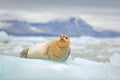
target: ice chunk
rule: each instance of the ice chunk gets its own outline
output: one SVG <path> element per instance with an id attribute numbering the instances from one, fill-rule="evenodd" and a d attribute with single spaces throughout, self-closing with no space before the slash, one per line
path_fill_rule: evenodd
<path id="1" fill-rule="evenodd" d="M 110 57 L 110 61 L 112 65 L 117 66 L 119 66 L 120 68 L 120 54 L 116 53 L 114 54 Z"/>
<path id="2" fill-rule="evenodd" d="M 7 44 L 7 45 L 6 47 L 4 43 L 2 46 L 4 46 L 1 50 L 1 48 L 0 46 L 1 52 L 0 50 L 0 55 L 15 56 L 18 57 L 20 56 L 20 53 L 22 50 L 23 49 L 22 46 L 18 45 L 15 45 L 15 46 Z M 6 49 L 5 50 L 5 48 L 6 48 Z"/>
<path id="3" fill-rule="evenodd" d="M 20 52 L 23 48 L 21 46 L 17 45 L 14 49 L 15 51 Z"/>
<path id="4" fill-rule="evenodd" d="M 66 62 L 64 63 L 48 61 L 49 60 L 35 59 L 31 59 L 21 58 L 9 56 L 4 56 L 0 55 L 0 80 L 33 80 L 120 80 L 120 69 L 116 67 L 112 66 L 110 65 L 112 64 L 100 63 L 84 59 L 79 58 L 75 58 L 75 60 Z"/>
<path id="5" fill-rule="evenodd" d="M 88 40 L 93 41 L 97 39 L 95 37 L 87 36 L 83 36 L 79 39 L 84 40 Z"/>
<path id="6" fill-rule="evenodd" d="M 11 55 L 16 56 L 20 56 L 20 52 L 21 52 L 23 48 L 22 47 L 18 45 L 19 46 L 16 46 L 13 50 L 13 54 Z"/>
<path id="7" fill-rule="evenodd" d="M 79 40 L 82 44 L 83 43 L 93 42 L 97 40 L 97 38 L 88 36 L 83 36 L 82 37 L 81 36 Z"/>
<path id="8" fill-rule="evenodd" d="M 2 31 L 0 31 L 0 42 L 7 42 L 9 38 L 8 34 L 6 32 Z"/>

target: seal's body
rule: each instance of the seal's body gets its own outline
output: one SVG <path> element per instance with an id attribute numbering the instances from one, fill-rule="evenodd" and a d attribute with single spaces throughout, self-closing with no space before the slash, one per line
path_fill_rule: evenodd
<path id="1" fill-rule="evenodd" d="M 30 47 L 24 48 L 20 54 L 21 57 L 28 58 L 40 58 L 52 60 L 57 61 L 65 61 L 68 57 L 70 53 L 70 41 L 69 37 L 65 35 L 61 35 L 60 37 L 56 39 L 49 42 L 44 43 L 40 44 L 37 44 Z"/>

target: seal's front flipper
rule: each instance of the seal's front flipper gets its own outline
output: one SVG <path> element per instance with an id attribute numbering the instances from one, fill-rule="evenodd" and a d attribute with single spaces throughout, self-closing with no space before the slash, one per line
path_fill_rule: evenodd
<path id="1" fill-rule="evenodd" d="M 25 48 L 21 51 L 20 56 L 22 58 L 27 58 L 27 56 L 29 48 Z"/>
<path id="2" fill-rule="evenodd" d="M 65 60 L 66 61 L 70 54 L 71 50 L 71 48 L 69 48 L 68 54 Z"/>

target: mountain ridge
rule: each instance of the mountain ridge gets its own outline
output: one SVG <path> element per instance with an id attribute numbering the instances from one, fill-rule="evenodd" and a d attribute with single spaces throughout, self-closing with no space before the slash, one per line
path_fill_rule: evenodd
<path id="1" fill-rule="evenodd" d="M 102 32 L 97 31 L 90 25 L 86 22 L 80 18 L 71 17 L 65 20 L 57 20 L 51 21 L 44 23 L 34 23 L 23 21 L 15 20 L 1 21 L 3 22 L 13 24 L 10 27 L 6 28 L 0 28 L 0 31 L 2 31 L 2 30 L 7 32 L 8 34 L 18 36 L 56 36 L 62 34 L 66 34 L 70 36 L 86 36 L 101 37 L 119 37 L 120 35 L 120 33 L 118 32 L 117 32 L 106 30 L 100 31 Z"/>

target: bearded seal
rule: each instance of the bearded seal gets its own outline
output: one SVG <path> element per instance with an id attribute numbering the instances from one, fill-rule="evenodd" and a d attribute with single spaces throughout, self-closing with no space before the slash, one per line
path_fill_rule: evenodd
<path id="1" fill-rule="evenodd" d="M 70 38 L 66 35 L 62 34 L 61 36 L 54 40 L 40 44 L 41 43 L 28 47 L 23 49 L 20 54 L 20 57 L 25 58 L 34 58 L 45 59 L 49 59 L 50 60 L 63 62 L 66 61 L 66 60 L 68 57 L 70 53 Z"/>

